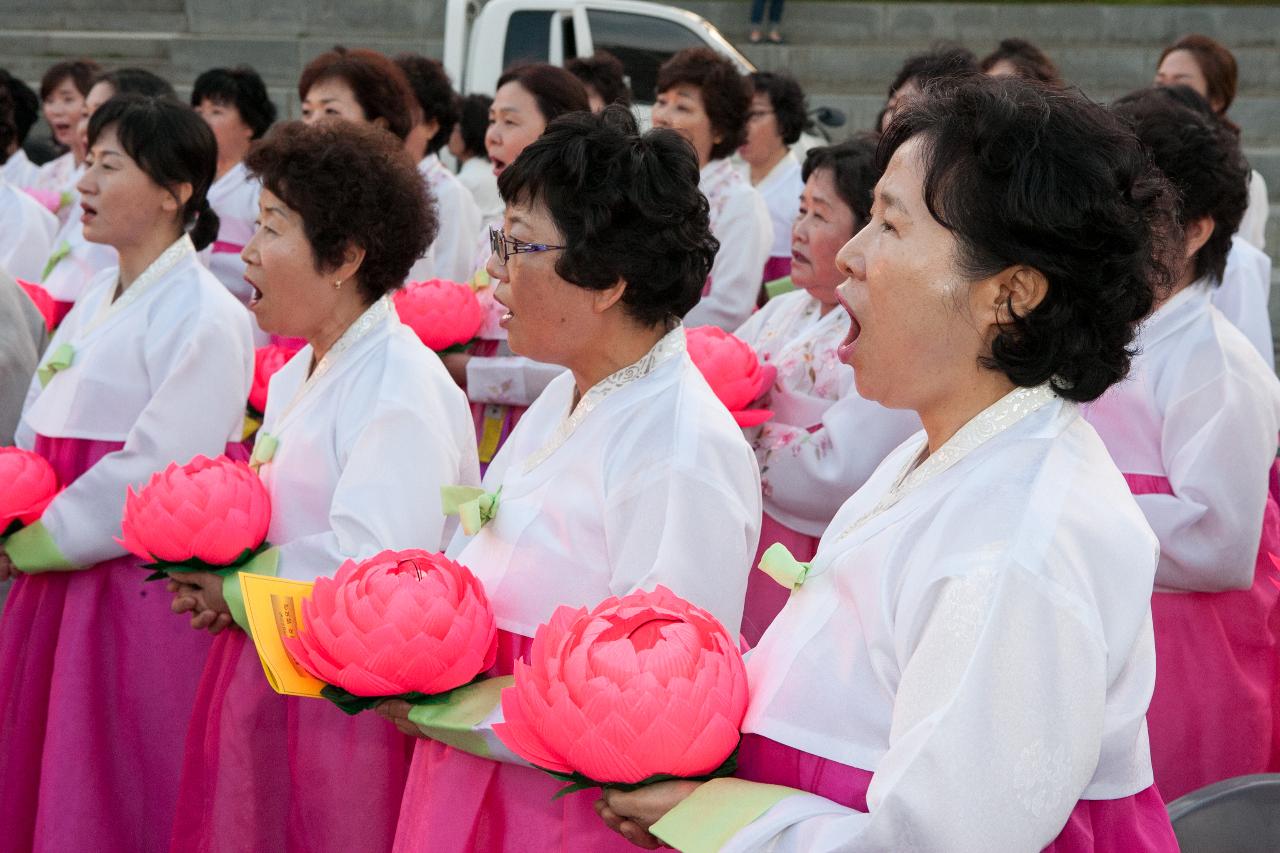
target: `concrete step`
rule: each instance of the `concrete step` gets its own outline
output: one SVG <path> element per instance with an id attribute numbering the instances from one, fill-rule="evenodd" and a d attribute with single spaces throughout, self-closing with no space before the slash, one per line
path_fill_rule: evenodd
<path id="1" fill-rule="evenodd" d="M 1023 35 L 1048 48 L 1064 45 L 1126 44 L 1145 46 L 1166 44 L 1187 32 L 1202 32 L 1229 44 L 1233 50 L 1253 46 L 1280 46 L 1280 8 L 1273 6 L 1221 6 L 1097 5 L 1081 3 L 1012 4 L 998 3 L 932 3 L 790 2 L 783 11 L 782 30 L 789 40 L 798 44 L 879 44 L 922 45 L 941 40 L 958 41 L 980 51 L 1008 35 Z M 713 22 L 730 40 L 745 42 L 749 29 L 749 8 L 739 0 L 677 0 L 668 3 L 699 13 Z"/>

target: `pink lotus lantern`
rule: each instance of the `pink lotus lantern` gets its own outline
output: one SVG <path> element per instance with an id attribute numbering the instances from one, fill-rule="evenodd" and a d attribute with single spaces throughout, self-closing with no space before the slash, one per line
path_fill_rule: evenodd
<path id="1" fill-rule="evenodd" d="M 14 279 L 36 306 L 44 320 L 47 328 L 52 331 L 59 320 L 57 307 L 53 298 L 43 286 L 20 279 Z"/>
<path id="2" fill-rule="evenodd" d="M 688 353 L 718 398 L 724 403 L 740 426 L 747 427 L 759 425 L 772 417 L 774 412 L 764 409 L 749 409 L 750 404 L 761 398 L 774 382 L 777 370 L 773 365 L 762 364 L 753 349 L 741 339 L 714 326 L 702 326 L 686 329 Z"/>
<path id="3" fill-rule="evenodd" d="M 150 562 L 156 572 L 147 579 L 156 579 L 176 571 L 212 571 L 226 574 L 238 568 L 268 547 L 265 540 L 271 517 L 270 498 L 262 482 L 248 466 L 223 456 L 212 459 L 198 455 L 185 465 L 171 464 L 163 471 L 155 473 L 139 492 L 128 488 L 122 525 L 123 537 L 116 540 L 132 553 Z"/>
<path id="4" fill-rule="evenodd" d="M 51 213 L 57 214 L 63 203 L 63 198 L 61 193 L 49 190 L 30 188 L 24 188 L 24 192 L 39 203 Z"/>
<path id="5" fill-rule="evenodd" d="M 255 353 L 255 370 L 248 400 L 249 406 L 256 412 L 260 414 L 265 412 L 270 381 L 273 375 L 288 362 L 301 347 L 291 343 L 272 343 L 258 348 Z"/>
<path id="6" fill-rule="evenodd" d="M 519 756 L 572 784 L 561 793 L 604 785 L 630 787 L 667 778 L 708 778 L 732 772 L 748 697 L 743 657 L 729 632 L 712 616 L 659 585 L 653 592 L 640 591 L 606 600 L 591 611 L 561 606 L 535 634 L 530 663 L 516 662 L 514 685 L 502 692 L 503 723 L 495 724 L 495 734 Z"/>
<path id="7" fill-rule="evenodd" d="M 478 333 L 485 318 L 484 311 L 472 288 L 465 284 L 441 279 L 409 283 L 394 295 L 394 305 L 402 321 L 412 329 L 427 347 L 438 353 L 454 350 L 470 342 Z"/>
<path id="8" fill-rule="evenodd" d="M 37 521 L 58 492 L 57 474 L 47 460 L 35 453 L 15 447 L 0 447 L 0 482 L 5 486 L 0 491 L 0 536 L 10 535 L 22 527 Z"/>
<path id="9" fill-rule="evenodd" d="M 302 668 L 329 685 L 321 693 L 351 714 L 395 696 L 415 700 L 461 687 L 492 666 L 496 655 L 496 625 L 491 607 L 480 581 L 465 567 L 440 554 L 414 549 L 382 552 L 362 562 L 346 561 L 332 579 L 321 577 L 316 582 L 310 599 L 303 602 L 301 628 L 296 638 L 285 638 L 286 648 Z"/>

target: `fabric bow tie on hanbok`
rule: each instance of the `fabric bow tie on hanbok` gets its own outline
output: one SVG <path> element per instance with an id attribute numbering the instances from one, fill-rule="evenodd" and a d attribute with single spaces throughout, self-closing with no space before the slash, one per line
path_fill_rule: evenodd
<path id="1" fill-rule="evenodd" d="M 758 567 L 781 585 L 792 590 L 798 589 L 805 581 L 811 568 L 811 563 L 798 561 L 782 543 L 774 543 L 764 553 L 759 562 Z"/>
<path id="2" fill-rule="evenodd" d="M 277 449 L 279 442 L 275 437 L 259 430 L 249 462 L 249 467 L 256 471 L 263 465 L 271 461 Z"/>
<path id="3" fill-rule="evenodd" d="M 71 246 L 69 242 L 64 239 L 55 249 L 48 259 L 41 276 L 42 281 L 47 277 L 57 264 L 71 253 Z"/>
<path id="4" fill-rule="evenodd" d="M 447 515 L 458 515 L 464 533 L 469 536 L 475 535 L 496 516 L 500 502 L 501 486 L 493 493 L 485 492 L 482 488 L 466 486 L 443 486 L 441 490 L 442 511 Z"/>
<path id="5" fill-rule="evenodd" d="M 57 347 L 49 357 L 37 370 L 37 374 L 41 387 L 46 387 L 55 374 L 70 367 L 74 361 L 75 351 L 71 344 L 63 343 Z"/>

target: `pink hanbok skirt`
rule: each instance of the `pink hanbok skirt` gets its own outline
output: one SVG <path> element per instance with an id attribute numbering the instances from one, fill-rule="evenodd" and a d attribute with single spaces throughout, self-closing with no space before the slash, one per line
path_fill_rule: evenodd
<path id="1" fill-rule="evenodd" d="M 1154 785 L 1134 795 L 1113 800 L 1081 800 L 1077 802 L 1060 834 L 1044 850 L 1053 853 L 1175 853 L 1179 850 L 1161 794 Z M 868 812 L 866 794 L 873 776 L 871 772 L 806 753 L 756 734 L 744 734 L 740 748 L 738 777 L 751 781 L 781 785 L 812 793 L 858 811 Z"/>
<path id="2" fill-rule="evenodd" d="M 174 615 L 163 583 L 145 583 L 140 559 L 127 555 L 82 570 L 25 575 L 15 579 L 0 622 L 0 851 L 66 851 L 147 853 L 167 849 L 181 766 L 180 748 L 195 697 L 200 668 L 211 644 L 208 634 L 190 629 L 187 617 Z M 49 461 L 64 484 L 73 481 L 122 443 L 38 437 L 34 450 Z"/>
<path id="3" fill-rule="evenodd" d="M 171 850 L 175 853 L 218 851 L 241 853 L 373 853 L 390 850 L 414 742 L 372 711 L 349 716 L 324 699 L 282 697 L 270 688 L 253 644 L 241 629 L 234 627 L 216 636 L 201 678 L 186 743 L 176 821 L 172 825 Z"/>
<path id="4" fill-rule="evenodd" d="M 581 791 L 553 800 L 553 796 L 566 784 L 541 771 L 524 766 L 483 759 L 431 740 L 418 740 L 401 810 L 395 845 L 397 853 L 461 853 L 466 850 L 487 853 L 611 853 L 633 853 L 637 848 L 607 827 L 594 810 L 593 804 L 600 795 L 599 790 Z M 499 630 L 497 662 L 488 674 L 492 677 L 511 674 L 516 659 L 528 661 L 533 639 Z"/>
<path id="5" fill-rule="evenodd" d="M 1235 776 L 1280 770 L 1280 695 L 1280 650 L 1277 646 L 1280 590 L 1275 583 L 1277 572 L 1270 555 L 1280 555 L 1280 508 L 1277 504 L 1277 470 L 1273 467 L 1253 583 L 1250 589 L 1215 593 L 1154 593 L 1152 603 L 1157 672 L 1154 692 L 1147 716 L 1155 781 L 1166 798 L 1172 800 L 1201 787 Z M 1174 494 L 1167 479 L 1158 476 L 1125 474 L 1133 494 Z"/>
<path id="6" fill-rule="evenodd" d="M 810 536 L 789 528 L 765 512 L 762 517 L 761 533 L 758 548 L 749 574 L 742 627 L 742 636 L 750 647 L 757 645 L 762 635 L 787 602 L 791 592 L 757 567 L 764 551 L 774 543 L 782 543 L 798 561 L 809 561 L 816 554 L 819 538 Z"/>
<path id="7" fill-rule="evenodd" d="M 792 264 L 792 258 L 789 256 L 776 256 L 768 259 L 763 269 L 763 273 L 762 282 L 766 284 L 772 281 L 786 277 L 790 275 Z"/>

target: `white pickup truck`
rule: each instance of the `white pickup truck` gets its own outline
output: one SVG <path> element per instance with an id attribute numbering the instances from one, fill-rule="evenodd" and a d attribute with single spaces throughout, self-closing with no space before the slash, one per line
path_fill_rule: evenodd
<path id="1" fill-rule="evenodd" d="M 690 47 L 709 47 L 731 59 L 746 74 L 756 68 L 705 19 L 683 9 L 639 0 L 447 0 L 443 63 L 459 92 L 492 94 L 503 70 L 514 63 L 524 61 L 547 62 L 558 66 L 577 56 L 589 56 L 601 48 L 621 60 L 631 85 L 635 103 L 645 114 L 654 101 L 658 67 L 675 52 Z"/>

